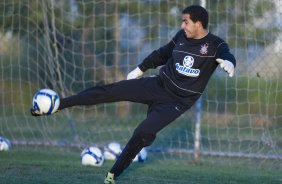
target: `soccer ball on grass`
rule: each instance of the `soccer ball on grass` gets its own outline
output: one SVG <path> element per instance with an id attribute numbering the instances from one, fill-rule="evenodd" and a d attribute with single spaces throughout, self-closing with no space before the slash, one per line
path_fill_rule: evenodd
<path id="1" fill-rule="evenodd" d="M 90 147 L 84 149 L 81 153 L 81 161 L 82 165 L 97 166 L 102 166 L 102 165 L 104 161 L 104 157 L 102 151 L 98 147 L 94 146 L 90 146 Z"/>
<path id="2" fill-rule="evenodd" d="M 0 137 L 0 151 L 9 151 L 11 148 L 11 143 L 8 139 L 4 137 Z"/>
<path id="3" fill-rule="evenodd" d="M 104 147 L 104 158 L 107 160 L 116 160 L 120 155 L 122 151 L 122 148 L 120 144 L 115 142 L 112 142 L 110 143 L 105 146 Z"/>
<path id="4" fill-rule="evenodd" d="M 136 156 L 133 160 L 133 162 L 144 162 L 147 158 L 148 153 L 145 147 L 143 148 L 142 149 Z"/>

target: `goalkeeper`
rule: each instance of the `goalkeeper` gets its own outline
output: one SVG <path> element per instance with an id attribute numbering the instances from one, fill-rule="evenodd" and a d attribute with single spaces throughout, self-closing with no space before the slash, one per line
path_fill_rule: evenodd
<path id="1" fill-rule="evenodd" d="M 148 105 L 147 117 L 137 126 L 128 142 L 117 160 L 106 176 L 104 183 L 115 183 L 116 178 L 128 167 L 134 158 L 140 151 L 144 147 L 151 145 L 155 139 L 158 132 L 172 122 L 192 106 L 195 102 L 202 94 L 211 76 L 218 65 L 227 72 L 230 77 L 233 76 L 236 63 L 234 56 L 230 53 L 228 45 L 225 41 L 209 32 L 207 28 L 209 16 L 207 11 L 202 7 L 197 5 L 193 5 L 186 8 L 182 11 L 182 17 L 181 30 L 165 45 L 154 51 L 149 55 L 132 71 L 127 76 L 127 80 L 122 81 L 107 85 L 93 87 L 85 90 L 75 95 L 61 99 L 59 110 L 74 106 L 83 105 L 94 105 L 104 103 L 123 101 L 129 101 Z M 145 77 L 140 78 L 146 70 L 158 67 L 162 65 L 157 76 Z M 31 109 L 31 115 L 40 115 L 36 109 Z"/>

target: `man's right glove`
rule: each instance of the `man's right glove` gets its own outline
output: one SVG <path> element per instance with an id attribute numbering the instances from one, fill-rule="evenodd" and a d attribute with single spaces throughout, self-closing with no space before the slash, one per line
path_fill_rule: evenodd
<path id="1" fill-rule="evenodd" d="M 219 58 L 215 60 L 220 64 L 220 67 L 224 69 L 229 75 L 229 77 L 233 77 L 234 73 L 234 67 L 233 63 L 229 62 L 231 61 L 225 60 Z"/>
<path id="2" fill-rule="evenodd" d="M 141 77 L 142 76 L 144 72 L 143 72 L 138 68 L 140 67 L 137 67 L 127 75 L 127 80 L 135 79 Z"/>

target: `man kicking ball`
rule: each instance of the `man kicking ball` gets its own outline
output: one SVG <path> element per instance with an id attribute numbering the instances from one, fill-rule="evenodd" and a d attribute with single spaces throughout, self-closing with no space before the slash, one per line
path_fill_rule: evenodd
<path id="1" fill-rule="evenodd" d="M 104 183 L 107 184 L 113 184 L 120 175 L 131 163 L 134 158 L 140 151 L 144 147 L 151 145 L 155 139 L 158 132 L 172 122 L 192 106 L 202 94 L 211 76 L 219 64 L 231 78 L 233 76 L 236 63 L 234 56 L 230 53 L 228 45 L 225 41 L 214 35 L 208 31 L 208 22 L 209 16 L 207 11 L 202 7 L 197 5 L 193 5 L 186 8 L 182 12 L 182 19 L 181 30 L 174 36 L 170 42 L 154 51 L 149 55 L 132 71 L 127 76 L 127 80 L 125 80 L 102 86 L 96 86 L 85 90 L 75 95 L 61 99 L 59 110 L 80 105 L 94 105 L 102 103 L 106 103 L 122 101 L 129 101 L 148 105 L 147 117 L 137 126 L 121 154 L 107 174 Z M 155 76 L 140 78 L 146 70 L 158 67 L 162 66 L 159 70 L 159 74 Z M 30 113 L 36 116 L 41 115 L 36 109 L 32 108 Z"/>

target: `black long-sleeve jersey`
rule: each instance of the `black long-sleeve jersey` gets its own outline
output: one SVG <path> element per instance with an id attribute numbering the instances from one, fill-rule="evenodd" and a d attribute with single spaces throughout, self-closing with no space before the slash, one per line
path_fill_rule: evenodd
<path id="1" fill-rule="evenodd" d="M 184 30 L 180 30 L 170 42 L 157 50 L 154 51 L 147 57 L 143 61 L 143 62 L 137 66 L 144 72 L 148 69 L 157 67 L 163 65 L 160 69 L 159 74 L 164 83 L 165 87 L 170 91 L 180 97 L 187 97 L 193 95 L 193 94 L 197 96 L 202 94 L 212 74 L 219 64 L 215 61 L 218 58 L 232 62 L 236 67 L 236 61 L 234 56 L 230 52 L 227 43 L 220 38 L 209 32 L 203 39 L 191 39 L 186 37 Z"/>

